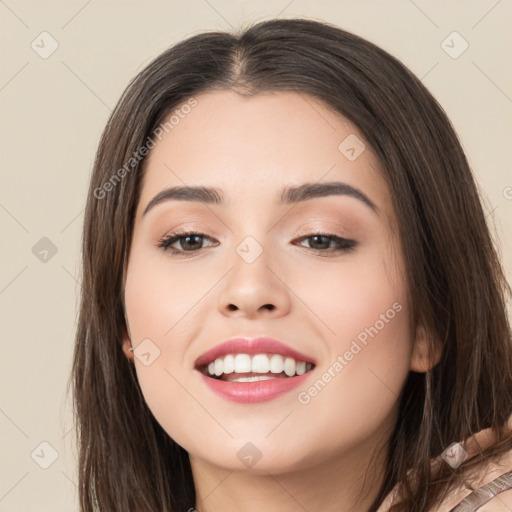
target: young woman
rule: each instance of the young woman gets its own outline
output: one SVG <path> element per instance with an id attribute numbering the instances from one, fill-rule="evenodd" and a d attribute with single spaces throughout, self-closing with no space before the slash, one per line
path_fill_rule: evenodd
<path id="1" fill-rule="evenodd" d="M 90 185 L 84 224 L 82 293 L 72 378 L 79 445 L 80 511 L 343 511 L 512 510 L 512 345 L 505 304 L 510 291 L 491 240 L 471 170 L 445 113 L 421 82 L 396 59 L 369 42 L 326 23 L 302 19 L 266 20 L 236 35 L 209 31 L 180 42 L 155 59 L 130 83 L 111 116 L 100 141 Z"/>

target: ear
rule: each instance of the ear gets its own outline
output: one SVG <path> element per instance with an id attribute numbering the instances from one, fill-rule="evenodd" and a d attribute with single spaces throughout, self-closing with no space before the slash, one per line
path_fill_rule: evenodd
<path id="1" fill-rule="evenodd" d="M 419 373 L 425 373 L 432 369 L 439 361 L 441 354 L 441 347 L 437 344 L 433 354 L 431 353 L 432 349 L 426 330 L 422 324 L 419 324 L 416 329 L 413 347 L 410 362 L 410 370 Z"/>
<path id="2" fill-rule="evenodd" d="M 126 327 L 124 330 L 122 348 L 124 353 L 131 362 L 134 362 L 134 353 L 130 349 L 132 346 L 129 334 L 128 333 Z"/>
<path id="3" fill-rule="evenodd" d="M 125 295 L 125 283 L 127 267 L 127 262 L 126 259 L 123 266 L 122 291 L 122 300 L 125 323 L 125 326 L 123 330 L 123 339 L 122 348 L 124 353 L 131 362 L 134 362 L 134 353 L 129 349 L 133 347 L 132 346 L 131 337 L 129 333 L 128 321 L 126 314 L 126 307 L 124 299 Z"/>

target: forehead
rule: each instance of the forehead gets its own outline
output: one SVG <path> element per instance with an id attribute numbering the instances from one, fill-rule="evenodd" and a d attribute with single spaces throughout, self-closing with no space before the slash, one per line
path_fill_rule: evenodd
<path id="1" fill-rule="evenodd" d="M 193 107 L 178 106 L 165 118 L 166 126 L 144 163 L 144 176 L 138 216 L 154 195 L 167 187 L 185 185 L 204 185 L 222 189 L 228 205 L 236 198 L 261 204 L 262 200 L 276 202 L 283 186 L 299 185 L 305 182 L 342 181 L 365 191 L 379 207 L 389 204 L 389 192 L 381 174 L 378 160 L 360 132 L 352 123 L 319 100 L 307 95 L 291 92 L 263 93 L 248 97 L 239 95 L 231 91 L 209 91 L 194 97 Z"/>

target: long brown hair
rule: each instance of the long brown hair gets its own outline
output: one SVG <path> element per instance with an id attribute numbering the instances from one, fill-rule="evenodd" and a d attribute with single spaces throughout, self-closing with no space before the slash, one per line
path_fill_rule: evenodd
<path id="1" fill-rule="evenodd" d="M 78 451 L 80 511 L 184 511 L 195 506 L 195 493 L 188 453 L 168 436 L 152 415 L 142 395 L 133 366 L 122 351 L 122 337 L 126 329 L 123 298 L 124 276 L 145 160 L 137 153 L 172 110 L 205 90 L 232 90 L 249 96 L 262 91 L 290 91 L 315 97 L 356 124 L 380 160 L 385 178 L 391 190 L 399 227 L 414 325 L 419 321 L 426 327 L 432 348 L 443 347 L 440 361 L 427 374 L 410 372 L 401 394 L 399 415 L 388 450 L 385 479 L 371 510 L 375 510 L 396 484 L 402 485 L 403 501 L 395 510 L 427 511 L 464 471 L 512 448 L 512 437 L 505 425 L 512 412 L 512 344 L 505 300 L 510 291 L 489 232 L 472 173 L 455 132 L 438 102 L 402 63 L 372 43 L 327 23 L 304 19 L 276 19 L 253 25 L 236 34 L 224 32 L 203 32 L 174 45 L 157 57 L 130 82 L 108 121 L 98 147 L 87 200 L 83 233 L 82 290 L 72 374 Z M 430 462 L 453 442 L 463 440 L 490 426 L 498 439 L 491 447 L 453 469 L 445 463 L 434 475 Z M 413 485 L 407 475 L 412 470 L 419 485 Z"/>

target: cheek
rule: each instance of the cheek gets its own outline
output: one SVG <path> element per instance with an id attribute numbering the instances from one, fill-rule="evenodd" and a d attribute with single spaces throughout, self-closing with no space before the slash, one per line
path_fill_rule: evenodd
<path id="1" fill-rule="evenodd" d="M 338 339 L 337 347 L 319 371 L 316 380 L 307 388 L 300 390 L 299 401 L 303 406 L 308 417 L 324 418 L 315 423 L 315 434 L 327 440 L 335 447 L 340 432 L 344 432 L 352 443 L 361 442 L 378 433 L 383 433 L 382 427 L 394 424 L 393 418 L 396 413 L 400 394 L 409 372 L 409 354 L 408 323 L 403 321 L 405 314 L 403 309 L 387 322 L 372 320 L 372 315 L 368 315 L 368 322 L 358 325 L 353 324 L 349 319 L 354 336 L 344 335 Z M 337 326 L 343 328 L 341 318 Z"/>
<path id="2" fill-rule="evenodd" d="M 142 337 L 154 338 L 163 342 L 176 337 L 176 333 L 189 323 L 202 299 L 215 284 L 215 276 L 196 271 L 191 272 L 181 268 L 179 264 L 168 265 L 165 256 L 159 255 L 151 258 L 147 251 L 135 249 L 132 254 L 128 268 L 125 290 L 125 301 L 132 334 Z"/>
<path id="3" fill-rule="evenodd" d="M 302 296 L 307 297 L 307 305 L 321 320 L 321 336 L 326 340 L 329 353 L 323 362 L 318 381 L 311 389 L 304 389 L 301 403 L 317 410 L 330 410 L 330 420 L 344 424 L 348 421 L 357 423 L 361 433 L 379 423 L 393 410 L 408 373 L 412 342 L 410 334 L 405 285 L 398 267 L 388 255 L 376 250 L 365 253 L 364 257 L 348 258 L 338 265 L 317 266 L 314 273 L 309 273 L 300 279 Z"/>
<path id="4" fill-rule="evenodd" d="M 338 351 L 343 351 L 348 343 L 361 334 L 360 338 L 364 343 L 365 333 L 369 330 L 375 334 L 375 326 L 383 338 L 389 334 L 388 346 L 396 342 L 408 342 L 407 319 L 405 303 L 406 297 L 406 289 L 399 267 L 392 259 L 390 254 L 384 254 L 381 249 L 384 245 L 379 244 L 358 254 L 348 254 L 340 259 L 329 262 L 317 262 L 308 272 L 294 273 L 293 290 L 305 305 L 307 313 L 322 321 L 313 323 L 323 327 L 320 336 L 331 341 L 329 345 Z"/>
<path id="5" fill-rule="evenodd" d="M 185 360 L 186 342 L 191 333 L 191 319 L 194 314 L 194 308 L 206 291 L 204 280 L 197 275 L 184 277 L 182 272 L 175 271 L 169 276 L 169 269 L 155 259 L 149 261 L 148 255 L 135 249 L 132 253 L 128 267 L 125 289 L 125 302 L 132 343 L 134 347 L 134 362 L 139 383 L 146 402 L 157 418 L 165 411 L 179 410 L 181 415 L 187 412 L 178 406 L 189 398 L 183 386 L 183 379 L 181 374 L 189 362 Z"/>

